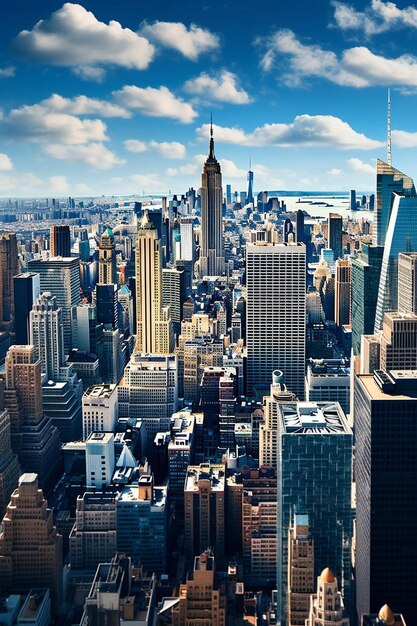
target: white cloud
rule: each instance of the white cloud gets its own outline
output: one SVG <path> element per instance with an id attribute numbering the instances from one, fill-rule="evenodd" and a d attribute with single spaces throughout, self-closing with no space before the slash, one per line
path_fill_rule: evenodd
<path id="1" fill-rule="evenodd" d="M 60 195 L 66 195 L 70 193 L 70 185 L 65 175 L 55 175 L 57 176 L 52 176 L 48 178 L 48 184 L 51 194 Z"/>
<path id="2" fill-rule="evenodd" d="M 180 175 L 191 175 L 195 174 L 201 170 L 203 164 L 207 157 L 207 156 L 202 154 L 198 154 L 193 156 L 191 162 L 185 165 L 181 166 L 177 168 L 168 168 L 165 173 L 168 176 L 172 177 Z"/>
<path id="3" fill-rule="evenodd" d="M 342 170 L 337 168 L 333 168 L 330 170 L 326 171 L 326 175 L 337 177 L 343 174 Z"/>
<path id="4" fill-rule="evenodd" d="M 398 8 L 396 4 L 392 2 L 384 2 L 381 0 L 371 0 L 371 3 L 367 6 L 363 12 L 357 10 L 351 5 L 336 1 L 332 3 L 334 7 L 334 15 L 336 26 L 343 30 L 351 30 L 358 31 L 367 35 L 372 35 L 382 33 L 392 29 L 406 27 L 417 28 L 417 9 L 413 6 L 408 6 L 403 9 Z"/>
<path id="5" fill-rule="evenodd" d="M 191 105 L 176 97 L 167 87 L 163 86 L 156 88 L 149 87 L 145 88 L 140 88 L 133 85 L 125 85 L 121 90 L 113 92 L 113 96 L 123 106 L 147 116 L 156 117 L 165 117 L 175 119 L 183 123 L 191 123 L 197 115 L 197 112 L 193 109 Z"/>
<path id="6" fill-rule="evenodd" d="M 53 13 L 48 19 L 38 21 L 31 30 L 23 30 L 17 36 L 14 42 L 19 53 L 32 61 L 36 61 L 53 65 L 83 68 L 102 65 L 119 66 L 140 70 L 148 67 L 155 53 L 155 48 L 146 38 L 127 28 L 123 28 L 120 23 L 112 20 L 107 24 L 98 20 L 92 13 L 79 4 L 65 3 L 62 7 Z M 84 71 L 83 78 L 87 76 L 90 70 Z"/>
<path id="7" fill-rule="evenodd" d="M 83 195 L 87 195 L 92 193 L 92 191 L 90 187 L 86 184 L 82 183 L 78 183 L 75 187 L 75 192 L 78 194 Z"/>
<path id="8" fill-rule="evenodd" d="M 201 54 L 218 48 L 220 44 L 218 36 L 205 29 L 200 28 L 194 24 L 190 25 L 189 30 L 182 22 L 169 22 L 157 21 L 151 24 L 145 22 L 142 26 L 141 31 L 148 38 L 166 47 L 177 50 L 186 57 L 194 61 L 198 59 Z"/>
<path id="9" fill-rule="evenodd" d="M 36 175 L 34 173 L 26 172 L 27 173 L 1 174 L 0 172 L 0 190 L 2 195 L 10 194 L 23 195 L 27 196 L 32 194 L 35 195 L 39 193 L 39 189 L 42 184 L 42 180 Z"/>
<path id="10" fill-rule="evenodd" d="M 123 143 L 125 147 L 129 152 L 136 153 L 141 153 L 146 151 L 147 149 L 147 143 L 139 140 L 132 139 L 128 139 L 130 140 L 125 140 Z"/>
<path id="11" fill-rule="evenodd" d="M 417 132 L 411 132 L 399 130 L 392 130 L 392 143 L 401 148 L 413 148 L 417 147 Z"/>
<path id="12" fill-rule="evenodd" d="M 299 86 L 306 78 L 313 77 L 321 78 L 342 86 L 348 86 L 360 88 L 372 86 L 417 86 L 417 57 L 408 54 L 393 58 L 387 58 L 375 54 L 363 46 L 350 48 L 343 51 L 339 58 L 334 51 L 324 49 L 317 45 L 311 45 L 303 44 L 291 30 L 280 30 L 268 39 L 265 52 L 261 62 L 262 69 L 270 71 L 274 66 L 278 55 L 286 57 L 287 61 L 281 80 L 288 86 Z"/>
<path id="13" fill-rule="evenodd" d="M 83 80 L 87 81 L 100 83 L 104 82 L 106 74 L 105 70 L 101 67 L 86 65 L 88 66 L 76 66 L 72 68 L 72 73 L 77 76 Z"/>
<path id="14" fill-rule="evenodd" d="M 186 155 L 186 149 L 184 145 L 178 142 L 158 142 L 153 140 L 146 142 L 140 140 L 130 139 L 123 142 L 126 149 L 131 152 L 136 153 L 141 153 L 147 151 L 153 151 L 165 158 L 174 159 L 183 159 Z"/>
<path id="15" fill-rule="evenodd" d="M 40 102 L 39 106 L 45 107 L 49 110 L 72 115 L 87 115 L 96 114 L 105 117 L 113 117 L 128 118 L 132 117 L 132 113 L 117 104 L 102 100 L 81 95 L 73 98 L 67 98 L 55 93 L 48 98 Z"/>
<path id="16" fill-rule="evenodd" d="M 99 119 L 89 120 L 82 120 L 72 115 L 50 111 L 47 107 L 40 105 L 32 106 L 23 106 L 18 109 L 13 109 L 4 120 L 7 135 L 14 138 L 41 143 L 47 143 L 54 142 L 66 144 L 83 144 L 93 141 L 107 141 L 105 122 Z"/>
<path id="17" fill-rule="evenodd" d="M 211 76 L 205 72 L 194 78 L 187 81 L 184 85 L 184 90 L 191 94 L 202 96 L 206 99 L 237 104 L 247 104 L 251 102 L 251 98 L 247 92 L 238 86 L 238 77 L 231 72 L 224 70 L 217 76 Z"/>
<path id="18" fill-rule="evenodd" d="M 136 186 L 139 191 L 145 190 L 149 193 L 153 191 L 157 192 L 166 188 L 166 184 L 161 181 L 158 174 L 152 173 L 148 173 L 146 174 L 136 174 L 129 177 L 128 180 Z"/>
<path id="19" fill-rule="evenodd" d="M 13 77 L 15 74 L 15 67 L 13 66 L 7 66 L 9 67 L 1 68 L 0 69 L 0 78 L 6 78 Z"/>
<path id="20" fill-rule="evenodd" d="M 247 173 L 246 170 L 237 167 L 233 161 L 222 158 L 220 162 L 223 176 L 227 178 L 234 178 L 245 179 Z"/>
<path id="21" fill-rule="evenodd" d="M 382 147 L 384 143 L 369 138 L 351 128 L 349 124 L 337 117 L 326 115 L 313 116 L 305 114 L 296 117 L 293 122 L 286 124 L 282 123 L 266 124 L 250 133 L 246 133 L 242 130 L 234 127 L 230 128 L 217 126 L 213 126 L 215 140 L 221 142 L 260 147 L 264 146 L 293 147 L 331 147 L 341 149 L 357 149 L 366 150 Z M 210 126 L 206 124 L 197 129 L 197 134 L 200 139 L 208 139 Z"/>
<path id="22" fill-rule="evenodd" d="M 83 145 L 48 144 L 44 146 L 45 153 L 54 158 L 79 163 L 83 163 L 94 169 L 103 170 L 111 169 L 113 167 L 125 163 L 123 159 L 118 158 L 117 155 L 107 148 L 101 143 L 91 143 Z"/>
<path id="23" fill-rule="evenodd" d="M 9 156 L 3 153 L 0 153 L 0 171 L 11 171 L 13 168 L 13 164 Z"/>
<path id="24" fill-rule="evenodd" d="M 376 170 L 374 165 L 369 164 L 364 162 L 358 158 L 351 158 L 346 160 L 346 162 L 351 169 L 356 172 L 360 172 L 366 174 L 370 174 L 375 175 Z"/>

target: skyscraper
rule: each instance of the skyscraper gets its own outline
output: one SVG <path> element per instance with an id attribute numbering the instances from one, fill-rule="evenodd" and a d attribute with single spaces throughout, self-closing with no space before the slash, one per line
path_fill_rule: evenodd
<path id="1" fill-rule="evenodd" d="M 397 371 L 388 373 L 381 370 L 372 374 L 356 376 L 354 386 L 356 505 L 356 579 L 358 615 L 374 613 L 386 602 L 402 611 L 406 622 L 412 624 L 415 616 L 415 590 L 417 586 L 417 571 L 415 567 L 415 521 L 417 513 L 417 448 L 415 444 L 417 433 L 417 372 Z"/>
<path id="2" fill-rule="evenodd" d="M 296 241 L 302 243 L 304 242 L 304 214 L 303 210 L 299 209 L 296 213 Z"/>
<path id="3" fill-rule="evenodd" d="M 115 249 L 114 236 L 113 231 L 109 228 L 107 228 L 98 240 L 99 266 L 99 278 L 98 282 L 102 284 L 116 284 L 117 282 L 116 258 Z"/>
<path id="4" fill-rule="evenodd" d="M 321 571 L 327 563 L 331 564 L 338 575 L 345 598 L 349 598 L 350 580 L 350 548 L 352 536 L 351 487 L 352 471 L 352 431 L 342 410 L 338 403 L 299 403 L 278 404 L 278 554 L 277 571 L 278 613 L 284 621 L 287 613 L 286 593 L 288 574 L 288 535 L 294 512 L 301 511 L 308 514 L 310 530 L 314 540 L 314 555 L 315 571 Z"/>
<path id="5" fill-rule="evenodd" d="M 334 253 L 334 259 L 342 258 L 343 252 L 342 229 L 343 222 L 342 217 L 338 214 L 333 213 L 329 213 L 328 222 L 328 247 L 332 249 Z"/>
<path id="6" fill-rule="evenodd" d="M 412 313 L 417 314 L 417 252 L 403 252 L 399 254 L 398 261 L 398 311 L 405 313 Z"/>
<path id="7" fill-rule="evenodd" d="M 79 258 L 64 257 L 53 257 L 46 260 L 33 260 L 28 262 L 29 270 L 40 274 L 40 285 L 41 291 L 47 291 L 52 292 L 56 299 L 57 306 L 61 308 L 64 334 L 64 349 L 66 354 L 73 347 L 72 342 L 71 311 L 72 307 L 78 305 L 80 301 L 80 262 Z"/>
<path id="8" fill-rule="evenodd" d="M 12 329 L 14 320 L 15 310 L 14 288 L 13 279 L 20 271 L 19 265 L 16 234 L 14 233 L 2 233 L 0 236 L 0 330 L 7 331 Z"/>
<path id="9" fill-rule="evenodd" d="M 288 613 L 287 622 L 288 626 L 304 626 L 309 613 L 310 601 L 310 596 L 313 592 L 314 568 L 314 542 L 310 532 L 308 515 L 294 514 L 293 521 L 289 532 L 288 573 Z"/>
<path id="10" fill-rule="evenodd" d="M 338 327 L 350 324 L 351 318 L 351 264 L 349 260 L 336 260 L 335 285 L 335 322 Z"/>
<path id="11" fill-rule="evenodd" d="M 383 246 L 367 245 L 363 243 L 361 252 L 356 258 L 352 259 L 352 345 L 354 355 L 358 355 L 360 351 L 361 336 L 373 333 L 374 329 L 377 299 L 383 252 Z"/>
<path id="12" fill-rule="evenodd" d="M 305 307 L 306 248 L 304 244 L 269 243 L 271 244 L 248 244 L 246 251 L 247 297 L 246 322 L 248 395 L 254 394 L 257 384 L 265 388 L 269 385 L 273 371 L 278 369 L 283 371 L 288 389 L 300 399 L 304 399 L 305 343 L 306 330 Z"/>
<path id="13" fill-rule="evenodd" d="M 248 188 L 246 202 L 254 204 L 253 187 L 254 174 L 251 167 L 251 162 L 249 162 L 249 169 L 247 174 Z"/>
<path id="14" fill-rule="evenodd" d="M 201 236 L 202 238 L 200 256 L 200 276 L 220 276 L 224 274 L 225 268 L 225 264 L 223 248 L 223 234 L 222 205 L 223 199 L 221 167 L 215 156 L 214 147 L 213 130 L 211 125 L 211 131 L 209 154 L 203 166 L 201 190 Z"/>
<path id="15" fill-rule="evenodd" d="M 9 503 L 11 494 L 17 486 L 20 473 L 19 461 L 16 454 L 12 452 L 11 441 L 11 431 L 10 416 L 8 410 L 4 408 L 0 410 L 0 518 L 2 518 L 5 512 L 7 504 Z M 1 392 L 3 395 L 3 388 Z"/>
<path id="16" fill-rule="evenodd" d="M 15 311 L 15 343 L 18 345 L 25 345 L 29 343 L 29 314 L 33 305 L 40 293 L 40 275 L 33 273 L 27 272 L 19 274 L 14 277 L 14 292 L 15 298 L 19 305 Z"/>
<path id="17" fill-rule="evenodd" d="M 382 328 L 384 312 L 397 310 L 398 304 L 398 256 L 400 252 L 408 252 L 417 250 L 417 196 L 413 186 L 413 195 L 401 195 L 395 192 L 392 195 L 391 211 L 385 240 L 378 294 L 375 323 L 375 332 L 379 332 Z"/>
<path id="18" fill-rule="evenodd" d="M 52 257 L 71 257 L 71 246 L 70 229 L 68 225 L 52 225 L 50 229 L 50 252 Z"/>
<path id="19" fill-rule="evenodd" d="M 346 615 L 344 608 L 344 603 L 342 595 L 338 588 L 338 582 L 333 573 L 329 568 L 325 568 L 317 579 L 317 592 L 311 595 L 309 615 L 305 622 L 305 626 L 328 626 L 333 623 L 336 626 L 349 626 L 349 619 Z"/>
<path id="20" fill-rule="evenodd" d="M 13 493 L 3 521 L 3 527 L 0 536 L 0 587 L 3 592 L 9 592 L 16 588 L 28 590 L 33 587 L 48 587 L 51 593 L 53 609 L 56 612 L 62 599 L 62 575 L 63 571 L 62 536 L 58 534 L 56 528 L 53 524 L 53 511 L 49 507 L 38 484 L 38 476 L 33 473 L 23 473 L 19 480 L 19 486 Z"/>
<path id="21" fill-rule="evenodd" d="M 162 258 L 161 245 L 156 229 L 150 220 L 146 212 L 142 219 L 137 238 L 136 249 L 136 307 L 137 321 L 136 352 L 147 354 L 168 354 L 172 352 L 173 346 L 173 338 L 169 308 L 162 308 Z"/>

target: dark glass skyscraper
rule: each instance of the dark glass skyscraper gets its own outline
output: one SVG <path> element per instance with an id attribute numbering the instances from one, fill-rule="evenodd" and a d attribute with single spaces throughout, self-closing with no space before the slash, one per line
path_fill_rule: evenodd
<path id="1" fill-rule="evenodd" d="M 40 294 L 40 276 L 36 273 L 27 272 L 19 274 L 14 277 L 14 292 L 16 301 L 19 303 L 15 312 L 15 344 L 20 345 L 25 345 L 29 343 L 29 314 L 37 298 Z"/>
<path id="2" fill-rule="evenodd" d="M 50 231 L 50 246 L 51 256 L 56 257 L 71 257 L 71 246 L 70 229 L 68 225 L 52 225 Z"/>
<path id="3" fill-rule="evenodd" d="M 248 188 L 246 202 L 249 203 L 254 203 L 253 188 L 254 173 L 253 172 L 251 168 L 251 163 L 249 163 L 249 168 L 247 176 L 248 184 Z"/>
<path id="4" fill-rule="evenodd" d="M 378 290 L 381 269 L 383 250 L 383 246 L 377 246 L 362 244 L 362 250 L 357 258 L 352 259 L 352 345 L 355 356 L 359 354 L 360 350 L 361 334 L 373 334 L 374 328 Z"/>
<path id="5" fill-rule="evenodd" d="M 335 260 L 341 257 L 343 253 L 342 230 L 342 217 L 338 214 L 330 213 L 328 219 L 328 247 L 332 249 L 334 253 L 334 258 Z"/>

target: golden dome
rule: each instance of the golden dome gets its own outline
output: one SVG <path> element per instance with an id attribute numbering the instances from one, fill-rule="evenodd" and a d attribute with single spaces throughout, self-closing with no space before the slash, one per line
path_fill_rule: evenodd
<path id="1" fill-rule="evenodd" d="M 394 614 L 390 608 L 386 603 L 380 610 L 378 614 L 378 618 L 385 621 L 386 625 L 389 626 L 394 626 L 395 624 L 395 618 Z"/>
<path id="2" fill-rule="evenodd" d="M 336 580 L 333 573 L 329 568 L 325 568 L 322 572 L 320 576 L 320 578 L 321 582 L 326 583 L 332 583 Z"/>

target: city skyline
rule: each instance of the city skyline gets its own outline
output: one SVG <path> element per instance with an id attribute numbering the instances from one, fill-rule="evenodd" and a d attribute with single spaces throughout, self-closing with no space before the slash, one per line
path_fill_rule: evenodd
<path id="1" fill-rule="evenodd" d="M 224 180 L 239 190 L 246 188 L 246 172 L 252 159 L 255 191 L 265 189 L 346 190 L 350 188 L 373 190 L 376 158 L 386 159 L 387 88 L 391 87 L 393 164 L 413 176 L 413 150 L 417 145 L 417 135 L 412 114 L 417 82 L 417 53 L 414 38 L 417 8 L 379 1 L 350 3 L 322 1 L 312 6 L 300 1 L 295 7 L 275 6 L 270 0 L 261 0 L 256 11 L 247 3 L 226 3 L 222 8 L 209 1 L 201 8 L 188 1 L 179 6 L 159 1 L 143 10 L 124 2 L 118 6 L 94 0 L 80 4 L 49 1 L 35 5 L 24 0 L 1 23 L 0 78 L 2 86 L 0 130 L 0 196 L 88 196 L 178 192 L 191 185 L 198 187 L 209 134 L 210 111 L 213 115 L 214 133 Z"/>

